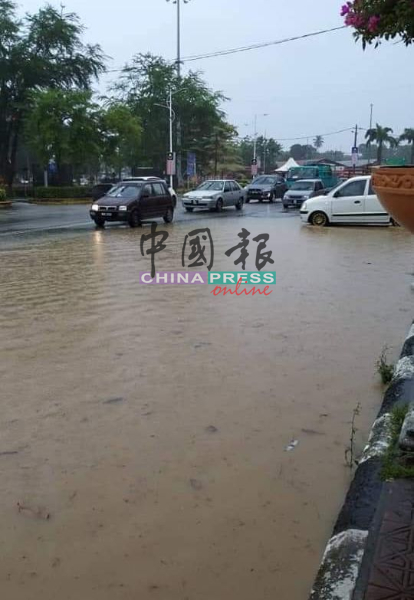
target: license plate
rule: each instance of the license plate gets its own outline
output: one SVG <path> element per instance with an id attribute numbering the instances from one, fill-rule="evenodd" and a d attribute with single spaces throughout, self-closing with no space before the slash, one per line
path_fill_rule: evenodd
<path id="1" fill-rule="evenodd" d="M 107 212 L 103 212 L 102 215 L 106 217 L 110 217 L 112 214 L 113 213 Z"/>

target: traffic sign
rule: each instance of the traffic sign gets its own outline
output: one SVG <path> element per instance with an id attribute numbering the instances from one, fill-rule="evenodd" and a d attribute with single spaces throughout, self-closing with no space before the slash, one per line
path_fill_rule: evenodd
<path id="1" fill-rule="evenodd" d="M 166 169 L 167 175 L 175 175 L 176 169 L 176 162 L 175 157 L 176 159 L 175 153 L 169 152 L 167 155 L 167 162 Z"/>

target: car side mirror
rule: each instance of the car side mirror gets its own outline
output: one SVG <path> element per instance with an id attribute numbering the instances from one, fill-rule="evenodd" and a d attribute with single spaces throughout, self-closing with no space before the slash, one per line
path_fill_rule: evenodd
<path id="1" fill-rule="evenodd" d="M 340 197 L 340 191 L 338 191 L 334 193 L 333 197 L 336 198 Z"/>

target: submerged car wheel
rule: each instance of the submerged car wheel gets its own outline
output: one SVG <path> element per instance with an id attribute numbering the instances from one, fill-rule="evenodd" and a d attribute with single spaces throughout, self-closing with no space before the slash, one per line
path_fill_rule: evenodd
<path id="1" fill-rule="evenodd" d="M 170 223 L 173 221 L 174 213 L 173 209 L 170 206 L 167 210 L 166 214 L 164 215 L 163 219 L 165 223 Z"/>
<path id="2" fill-rule="evenodd" d="M 96 227 L 100 228 L 104 228 L 105 223 L 105 219 L 97 217 L 96 217 L 92 220 L 94 220 Z"/>
<path id="3" fill-rule="evenodd" d="M 223 201 L 222 199 L 218 199 L 216 203 L 216 210 L 217 212 L 221 212 L 223 208 Z"/>
<path id="4" fill-rule="evenodd" d="M 244 198 L 240 198 L 238 202 L 235 205 L 236 210 L 238 210 L 238 211 L 242 210 L 244 202 L 243 199 Z"/>
<path id="5" fill-rule="evenodd" d="M 188 212 L 193 212 L 194 208 L 192 207 L 185 207 L 185 210 Z"/>
<path id="6" fill-rule="evenodd" d="M 139 213 L 137 209 L 136 209 L 132 211 L 132 212 L 129 219 L 129 224 L 131 228 L 135 228 L 139 226 L 141 223 Z"/>
<path id="7" fill-rule="evenodd" d="M 314 213 L 310 216 L 310 221 L 312 225 L 322 227 L 326 226 L 329 222 L 327 215 L 324 212 L 318 211 Z"/>
<path id="8" fill-rule="evenodd" d="M 246 203 L 250 203 L 250 198 L 246 198 Z"/>
<path id="9" fill-rule="evenodd" d="M 274 201 L 274 193 L 272 192 L 269 197 L 269 203 L 273 203 Z"/>

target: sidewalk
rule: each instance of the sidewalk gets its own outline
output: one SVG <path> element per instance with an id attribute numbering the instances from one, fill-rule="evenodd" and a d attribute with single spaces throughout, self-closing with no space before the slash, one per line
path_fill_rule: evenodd
<path id="1" fill-rule="evenodd" d="M 374 521 L 369 535 L 358 581 L 354 593 L 353 600 L 410 600 L 414 598 L 414 480 L 397 480 L 392 482 L 384 484 Z"/>

